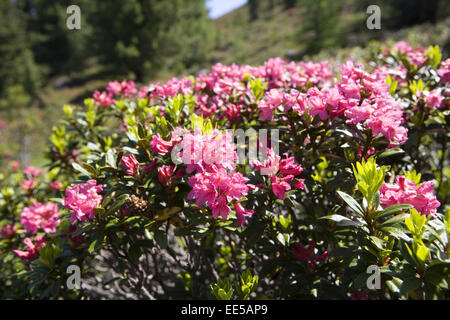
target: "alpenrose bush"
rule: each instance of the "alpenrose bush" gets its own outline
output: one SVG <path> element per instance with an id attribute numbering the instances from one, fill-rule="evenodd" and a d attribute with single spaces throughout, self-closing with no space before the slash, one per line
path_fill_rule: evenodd
<path id="1" fill-rule="evenodd" d="M 46 171 L 30 167 L 22 170 L 17 163 L 12 163 L 8 175 L 0 180 L 0 276 L 1 298 L 36 298 L 94 299 L 98 298 L 147 299 L 187 298 L 204 299 L 449 299 L 450 233 L 448 144 L 450 93 L 450 60 L 441 61 L 439 47 L 415 48 L 401 41 L 391 48 L 380 47 L 363 66 L 350 60 L 340 65 L 331 65 L 327 62 L 289 62 L 274 57 L 260 67 L 215 64 L 209 73 L 151 84 L 138 89 L 133 81 L 111 82 L 104 91 L 97 91 L 81 107 L 64 105 L 65 119 L 52 131 Z M 269 134 L 236 139 L 233 132 L 260 132 L 263 128 Z M 251 156 L 251 146 L 257 145 L 259 153 L 257 158 Z M 70 266 L 79 266 L 80 274 L 68 272 Z"/>

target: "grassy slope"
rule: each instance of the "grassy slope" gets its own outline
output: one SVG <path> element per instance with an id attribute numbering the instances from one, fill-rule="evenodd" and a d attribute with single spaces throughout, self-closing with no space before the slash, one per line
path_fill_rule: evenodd
<path id="1" fill-rule="evenodd" d="M 301 8 L 295 8 L 285 12 L 280 6 L 275 6 L 274 10 L 266 10 L 254 21 L 249 22 L 248 5 L 243 6 L 215 20 L 214 23 L 216 30 L 216 47 L 213 53 L 213 61 L 219 61 L 226 64 L 236 63 L 257 64 L 261 63 L 270 57 L 283 56 L 287 50 L 292 49 L 296 50 L 300 48 L 295 41 L 295 31 L 301 26 Z"/>
<path id="2" fill-rule="evenodd" d="M 340 15 L 336 27 L 340 32 L 343 39 L 343 44 L 341 48 L 324 48 L 320 53 L 313 56 L 303 56 L 304 45 L 309 39 L 314 38 L 314 34 L 304 29 L 304 23 L 308 10 L 302 7 L 285 10 L 280 5 L 276 5 L 273 10 L 269 10 L 267 1 L 261 1 L 261 12 L 259 18 L 250 22 L 248 5 L 243 6 L 215 20 L 214 24 L 216 32 L 216 42 L 212 57 L 214 62 L 230 63 L 260 64 L 272 57 L 280 57 L 290 59 L 323 59 L 338 55 L 345 55 L 349 52 L 349 48 L 365 46 L 371 40 L 405 40 L 415 45 L 427 46 L 431 44 L 439 44 L 444 50 L 444 56 L 449 56 L 450 44 L 450 17 L 434 25 L 430 24 L 420 25 L 395 31 L 384 29 L 382 24 L 382 30 L 367 30 L 366 25 L 367 14 L 356 7 L 356 0 L 342 0 L 340 4 Z"/>

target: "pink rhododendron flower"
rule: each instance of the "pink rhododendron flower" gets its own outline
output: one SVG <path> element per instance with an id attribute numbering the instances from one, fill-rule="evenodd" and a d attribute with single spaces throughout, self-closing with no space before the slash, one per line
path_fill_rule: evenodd
<path id="1" fill-rule="evenodd" d="M 241 111 L 242 109 L 242 105 L 238 104 L 227 103 L 224 107 L 223 115 L 230 121 L 232 122 L 236 122 L 240 120 Z M 223 118 L 219 116 L 219 120 L 221 118 Z"/>
<path id="2" fill-rule="evenodd" d="M 333 74 L 329 66 L 328 61 L 324 61 L 316 63 L 311 61 L 305 62 L 302 61 L 297 64 L 301 70 L 298 75 L 294 70 L 290 70 L 291 80 L 298 85 L 304 87 L 308 83 L 317 84 L 321 82 L 325 82 L 329 79 L 333 77 Z M 298 79 L 307 80 L 304 82 Z"/>
<path id="3" fill-rule="evenodd" d="M 136 93 L 137 91 L 135 83 L 131 80 L 128 81 L 124 80 L 121 83 L 122 88 L 121 93 L 126 97 L 128 97 Z"/>
<path id="4" fill-rule="evenodd" d="M 442 62 L 441 61 L 440 67 L 437 71 L 438 74 L 441 79 L 440 81 L 443 83 L 447 83 L 450 82 L 450 58 L 449 58 Z"/>
<path id="5" fill-rule="evenodd" d="M 405 87 L 407 83 L 406 79 L 407 75 L 407 70 L 404 65 L 403 66 L 402 64 L 395 67 L 388 67 L 384 65 L 378 66 L 372 71 L 372 74 L 376 75 L 379 79 L 384 78 L 384 79 L 388 77 L 389 75 L 394 80 L 398 82 L 399 86 L 404 87 Z"/>
<path id="6" fill-rule="evenodd" d="M 393 47 L 393 50 L 395 50 L 406 55 L 409 59 L 411 63 L 417 65 L 417 66 L 421 66 L 425 63 L 426 59 L 424 52 L 424 49 L 420 48 L 414 49 L 407 43 L 403 41 L 399 41 L 401 42 L 397 42 Z"/>
<path id="7" fill-rule="evenodd" d="M 136 86 L 134 82 L 131 80 L 128 81 L 124 80 L 122 82 L 114 81 L 109 82 L 107 87 L 106 90 L 112 95 L 110 96 L 120 94 L 124 96 L 125 97 L 129 97 L 137 92 Z"/>
<path id="8" fill-rule="evenodd" d="M 17 161 L 13 161 L 10 163 L 11 169 L 12 171 L 16 172 L 18 171 L 20 167 L 20 163 Z"/>
<path id="9" fill-rule="evenodd" d="M 105 91 L 101 92 L 100 92 L 97 90 L 96 90 L 93 95 L 94 101 L 97 106 L 108 106 L 113 105 L 116 101 L 111 97 L 114 96 L 110 93 Z"/>
<path id="10" fill-rule="evenodd" d="M 184 174 L 182 169 L 180 169 L 175 173 L 175 172 L 177 168 L 175 165 L 171 166 L 163 165 L 157 169 L 158 171 L 158 178 L 159 182 L 165 186 L 169 186 L 172 180 L 172 178 L 179 177 L 183 176 Z"/>
<path id="11" fill-rule="evenodd" d="M 375 149 L 376 148 L 372 147 L 364 153 L 364 158 L 367 160 L 371 155 L 375 153 Z M 364 146 L 360 146 L 360 150 L 357 151 L 357 158 L 360 159 L 361 159 L 364 151 Z"/>
<path id="12" fill-rule="evenodd" d="M 60 191 L 62 186 L 62 182 L 57 180 L 50 182 L 50 184 L 49 184 L 52 190 L 56 191 L 56 192 Z"/>
<path id="13" fill-rule="evenodd" d="M 436 209 L 441 205 L 434 194 L 434 183 L 430 181 L 425 182 L 417 186 L 415 183 L 403 176 L 396 176 L 395 184 L 383 183 L 380 189 L 380 201 L 383 207 L 388 207 L 397 204 L 411 204 L 419 212 L 424 215 L 433 215 L 436 213 Z"/>
<path id="14" fill-rule="evenodd" d="M 44 170 L 36 168 L 32 166 L 29 166 L 25 168 L 23 173 L 26 175 L 33 177 L 36 177 L 42 174 Z"/>
<path id="15" fill-rule="evenodd" d="M 8 239 L 14 236 L 16 228 L 15 226 L 10 224 L 7 224 L 0 228 L 0 239 Z"/>
<path id="16" fill-rule="evenodd" d="M 36 202 L 30 207 L 26 207 L 22 210 L 20 223 L 24 227 L 26 232 L 32 234 L 36 234 L 40 227 L 45 233 L 56 233 L 56 228 L 60 222 L 60 219 L 58 213 L 58 208 L 56 203 L 47 203 L 43 204 Z"/>
<path id="17" fill-rule="evenodd" d="M 402 126 L 403 120 L 403 106 L 391 96 L 389 92 L 390 87 L 386 82 L 386 78 L 389 74 L 383 69 L 379 69 L 372 73 L 365 71 L 362 65 L 356 65 L 350 60 L 341 66 L 340 81 L 333 86 L 321 88 L 317 87 L 310 87 L 305 94 L 293 89 L 289 92 L 283 92 L 280 87 L 287 88 L 288 84 L 284 81 L 286 73 L 292 75 L 293 71 L 286 67 L 284 63 L 278 60 L 271 60 L 266 66 L 270 65 L 270 72 L 280 79 L 272 83 L 271 89 L 266 93 L 263 99 L 258 102 L 261 121 L 272 121 L 274 117 L 274 110 L 283 105 L 285 111 L 293 110 L 298 112 L 301 117 L 306 110 L 311 117 L 318 116 L 323 122 L 335 116 L 345 115 L 349 124 L 361 124 L 365 127 L 372 130 L 374 136 L 381 134 L 389 140 L 391 147 L 397 143 L 404 143 L 407 139 L 407 129 Z M 401 76 L 405 77 L 404 70 L 399 69 Z M 312 77 L 307 81 L 321 81 Z M 399 48 L 405 49 L 400 43 Z M 314 69 L 313 65 L 307 64 Z"/>
<path id="18" fill-rule="evenodd" d="M 231 133 L 227 132 L 222 133 L 218 130 L 215 130 L 209 134 L 202 134 L 202 130 L 197 128 L 194 133 L 186 133 L 180 143 L 179 147 L 182 150 L 179 155 L 184 163 L 187 167 L 186 172 L 190 173 L 196 170 L 200 172 L 208 171 L 211 166 L 221 167 L 231 170 L 235 170 L 235 161 L 238 159 L 236 151 L 236 146 L 233 142 L 233 137 Z"/>
<path id="19" fill-rule="evenodd" d="M 346 100 L 341 100 L 340 105 L 346 109 L 345 116 L 350 119 L 346 123 L 364 123 L 366 127 L 372 129 L 372 134 L 376 136 L 380 134 L 386 137 L 389 142 L 404 143 L 407 139 L 407 129 L 402 126 L 403 121 L 403 114 L 402 107 L 389 93 L 389 85 L 386 84 L 385 77 L 380 77 L 379 72 L 372 75 L 364 70 L 362 66 L 355 66 L 352 61 L 348 61 L 342 68 L 341 75 L 341 81 L 338 85 L 340 92 Z M 354 93 L 350 93 L 345 85 L 350 83 L 353 86 L 358 84 L 358 90 L 355 89 Z M 364 91 L 366 97 L 360 104 L 360 91 Z"/>
<path id="20" fill-rule="evenodd" d="M 133 154 L 128 155 L 130 156 L 122 156 L 121 162 L 126 168 L 126 172 L 128 175 L 135 176 L 137 175 L 139 167 L 139 162 L 138 162 Z"/>
<path id="21" fill-rule="evenodd" d="M 120 82 L 116 81 L 110 81 L 106 89 L 108 92 L 114 95 L 120 93 L 122 89 L 122 86 Z"/>
<path id="22" fill-rule="evenodd" d="M 303 170 L 300 164 L 296 163 L 294 157 L 288 157 L 286 153 L 284 159 L 274 153 L 273 149 L 269 148 L 267 150 L 267 159 L 262 163 L 258 160 L 252 161 L 253 166 L 257 169 L 261 171 L 261 174 L 269 176 L 271 181 L 273 194 L 274 193 L 279 199 L 284 200 L 286 191 L 291 190 L 291 186 L 290 182 L 294 180 L 295 176 L 300 175 Z M 300 189 L 304 189 L 304 179 L 298 179 L 296 183 L 293 186 Z"/>
<path id="23" fill-rule="evenodd" d="M 169 153 L 173 145 L 172 142 L 166 141 L 160 137 L 159 133 L 157 133 L 157 134 L 153 136 L 151 142 L 150 140 L 151 150 L 152 152 L 164 154 Z"/>
<path id="24" fill-rule="evenodd" d="M 147 172 L 156 166 L 157 162 L 157 159 L 154 159 L 150 164 L 143 167 L 142 166 L 142 171 L 145 172 Z"/>
<path id="25" fill-rule="evenodd" d="M 32 190 L 36 188 L 36 178 L 32 177 L 34 178 L 26 179 L 22 180 L 20 187 L 25 190 L 31 191 Z"/>
<path id="26" fill-rule="evenodd" d="M 45 242 L 45 238 L 42 237 L 38 235 L 36 235 L 34 240 L 35 242 L 34 244 L 31 239 L 27 237 L 27 238 L 23 239 L 26 246 L 26 251 L 18 250 L 13 250 L 14 253 L 22 259 L 31 260 L 33 260 L 39 257 L 39 249 L 43 247 L 45 247 L 46 243 Z"/>
<path id="27" fill-rule="evenodd" d="M 437 108 L 441 108 L 444 98 L 441 93 L 440 89 L 436 89 L 429 92 L 429 94 L 425 98 L 428 105 L 432 107 L 433 109 Z"/>
<path id="28" fill-rule="evenodd" d="M 244 177 L 241 173 L 232 173 L 228 174 L 225 168 L 218 168 L 213 166 L 211 168 L 211 172 L 200 172 L 189 178 L 188 183 L 192 188 L 192 189 L 188 195 L 188 200 L 195 200 L 196 206 L 202 206 L 207 205 L 212 211 L 212 215 L 216 220 L 220 215 L 225 221 L 231 209 L 228 204 L 234 199 L 238 200 L 247 195 L 249 187 L 247 184 L 248 179 Z"/>
<path id="29" fill-rule="evenodd" d="M 98 207 L 101 203 L 102 197 L 99 193 L 103 191 L 102 185 L 96 185 L 96 180 L 89 180 L 83 184 L 76 184 L 71 188 L 67 188 L 65 192 L 66 197 L 64 200 L 64 206 L 72 211 L 70 222 L 72 223 L 76 220 L 87 222 L 90 219 L 94 219 L 95 216 L 94 209 Z"/>
<path id="30" fill-rule="evenodd" d="M 277 196 L 279 199 L 284 200 L 285 198 L 285 192 L 291 189 L 290 185 L 287 181 L 293 180 L 293 176 L 288 176 L 288 179 L 284 178 L 280 178 L 275 176 L 271 176 L 272 190 L 276 197 Z"/>
<path id="31" fill-rule="evenodd" d="M 292 250 L 292 255 L 296 258 L 307 262 L 307 265 L 310 270 L 314 269 L 317 263 L 325 261 L 328 257 L 328 251 L 326 251 L 322 254 L 320 255 L 315 253 L 315 245 L 316 245 L 314 241 L 310 241 L 310 248 L 308 249 L 304 247 L 301 243 L 297 243 L 293 249 Z"/>
<path id="32" fill-rule="evenodd" d="M 82 243 L 85 242 L 85 237 L 80 234 L 75 236 L 73 235 L 77 230 L 77 226 L 75 225 L 69 225 L 67 233 L 69 239 L 73 244 L 77 245 Z"/>
<path id="33" fill-rule="evenodd" d="M 236 226 L 240 226 L 244 225 L 245 221 L 246 218 L 252 216 L 254 212 L 253 210 L 246 209 L 243 207 L 241 203 L 235 203 L 234 206 L 236 212 L 237 218 Z"/>
<path id="34" fill-rule="evenodd" d="M 271 89 L 265 96 L 265 100 L 260 102 L 258 106 L 261 112 L 260 116 L 262 121 L 268 120 L 272 121 L 273 119 L 273 111 L 277 108 L 285 101 L 284 97 L 284 93 L 279 89 Z"/>

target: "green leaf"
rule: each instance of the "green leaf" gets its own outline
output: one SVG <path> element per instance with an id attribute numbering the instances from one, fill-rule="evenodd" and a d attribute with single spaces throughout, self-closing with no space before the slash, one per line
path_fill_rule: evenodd
<path id="1" fill-rule="evenodd" d="M 387 157 L 399 155 L 405 153 L 405 151 L 401 149 L 397 148 L 393 148 L 385 151 L 378 156 L 378 158 L 382 159 Z"/>
<path id="2" fill-rule="evenodd" d="M 132 244 L 129 249 L 128 254 L 131 259 L 135 261 L 139 260 L 140 256 L 141 256 L 142 252 L 141 248 L 137 245 L 136 244 Z"/>
<path id="3" fill-rule="evenodd" d="M 418 289 L 421 285 L 421 280 L 417 278 L 408 278 L 404 280 L 401 286 L 400 293 L 403 294 L 407 294 Z"/>
<path id="4" fill-rule="evenodd" d="M 98 239 L 94 239 L 96 240 L 92 241 L 88 249 L 88 252 L 91 253 L 95 251 L 100 247 L 102 243 L 103 242 Z"/>
<path id="5" fill-rule="evenodd" d="M 222 289 L 218 289 L 218 296 L 219 296 L 221 300 L 230 300 L 231 296 L 225 292 L 226 291 Z"/>
<path id="6" fill-rule="evenodd" d="M 405 217 L 407 217 L 407 214 L 399 214 L 401 215 L 397 215 L 389 219 L 381 224 L 380 225 L 381 228 L 387 226 L 393 225 L 396 224 L 405 220 Z"/>
<path id="7" fill-rule="evenodd" d="M 420 214 L 416 209 L 411 209 L 411 217 L 413 222 L 416 227 L 416 229 L 419 233 L 421 231 L 424 226 L 426 221 L 426 217 L 425 216 Z"/>
<path id="8" fill-rule="evenodd" d="M 391 206 L 378 213 L 377 218 L 385 217 L 390 215 L 395 214 L 401 211 L 407 210 L 413 207 L 409 204 L 397 204 L 392 206 Z"/>
<path id="9" fill-rule="evenodd" d="M 91 173 L 84 168 L 82 166 L 75 162 L 74 163 L 73 161 L 72 166 L 75 170 L 79 172 L 83 175 L 90 177 L 91 177 Z M 95 170 L 94 171 L 95 173 Z"/>
<path id="10" fill-rule="evenodd" d="M 113 149 L 109 149 L 106 154 L 106 163 L 111 167 L 117 169 L 116 160 L 117 162 L 117 155 L 115 150 Z"/>
<path id="11" fill-rule="evenodd" d="M 418 245 L 415 253 L 417 258 L 418 259 L 420 263 L 424 264 L 427 259 L 429 255 L 429 252 L 428 248 L 423 245 Z"/>
<path id="12" fill-rule="evenodd" d="M 160 247 L 162 249 L 168 248 L 167 247 L 168 242 L 167 238 L 167 234 L 163 231 L 159 230 L 155 230 L 157 231 L 154 231 L 154 236 L 155 240 Z"/>
<path id="13" fill-rule="evenodd" d="M 387 288 L 388 287 L 391 291 L 391 292 L 399 294 L 400 292 L 401 287 L 403 282 L 401 279 L 394 277 L 390 280 L 386 281 Z"/>
<path id="14" fill-rule="evenodd" d="M 278 241 L 284 246 L 290 245 L 289 244 L 289 238 L 290 240 L 289 234 L 285 233 L 279 233 L 277 236 Z"/>
<path id="15" fill-rule="evenodd" d="M 355 199 L 346 193 L 341 191 L 337 191 L 337 192 L 341 198 L 345 201 L 352 211 L 360 215 L 360 216 L 364 217 L 365 214 L 364 211 Z"/>
<path id="16" fill-rule="evenodd" d="M 397 239 L 399 239 L 409 242 L 413 240 L 401 230 L 401 229 L 393 227 L 383 227 L 385 228 L 381 228 L 380 230 L 386 233 L 387 233 Z"/>
<path id="17" fill-rule="evenodd" d="M 374 245 L 380 250 L 384 250 L 385 249 L 384 246 L 384 242 L 383 240 L 379 238 L 374 236 L 370 236 L 369 238 Z"/>
<path id="18" fill-rule="evenodd" d="M 116 198 L 115 201 L 108 209 L 106 213 L 108 215 L 110 215 L 114 213 L 119 210 L 119 209 L 126 201 L 126 199 L 130 196 L 127 194 L 123 194 Z"/>
<path id="19" fill-rule="evenodd" d="M 318 220 L 323 219 L 331 220 L 337 223 L 337 225 L 342 226 L 357 226 L 361 225 L 361 223 L 354 221 L 348 218 L 341 215 L 333 214 L 334 215 L 330 215 L 319 218 L 320 219 Z"/>

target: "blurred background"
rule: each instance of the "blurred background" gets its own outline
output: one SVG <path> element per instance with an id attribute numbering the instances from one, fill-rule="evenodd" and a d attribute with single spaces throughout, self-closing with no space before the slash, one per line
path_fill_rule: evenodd
<path id="1" fill-rule="evenodd" d="M 0 0 L 0 168 L 14 160 L 27 164 L 39 165 L 43 163 L 43 154 L 52 127 L 62 116 L 62 105 L 67 104 L 79 104 L 95 90 L 102 90 L 110 80 L 132 79 L 139 84 L 146 84 L 151 81 L 164 81 L 174 76 L 197 74 L 216 62 L 260 65 L 270 57 L 280 57 L 290 60 L 313 60 L 355 58 L 364 53 L 364 48 L 374 41 L 387 41 L 404 40 L 416 45 L 439 44 L 445 59 L 450 51 L 450 7 L 446 0 L 238 0 L 113 0 L 103 1 L 81 0 Z M 381 30 L 369 30 L 366 26 L 368 5 L 378 5 L 381 10 Z M 66 25 L 67 9 L 71 5 L 78 5 L 81 10 L 81 30 L 69 30 Z"/>

